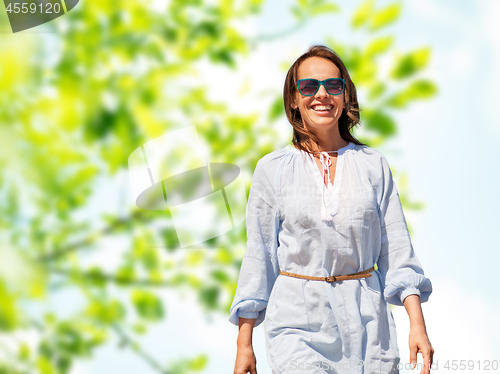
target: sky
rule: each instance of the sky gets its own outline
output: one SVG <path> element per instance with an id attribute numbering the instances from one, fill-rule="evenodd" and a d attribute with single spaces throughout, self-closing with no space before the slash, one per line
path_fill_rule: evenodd
<path id="1" fill-rule="evenodd" d="M 495 0 L 454 1 L 448 0 L 422 0 L 404 2 L 401 19 L 380 34 L 395 34 L 397 49 L 401 54 L 423 46 L 432 47 L 431 62 L 424 75 L 437 83 L 439 94 L 431 100 L 413 103 L 407 110 L 392 113 L 399 126 L 399 134 L 380 148 L 392 167 L 406 172 L 411 199 L 424 202 L 427 208 L 419 212 L 404 212 L 413 229 L 412 243 L 426 274 L 432 281 L 434 290 L 427 303 L 422 304 L 428 332 L 440 370 L 451 360 L 500 360 L 500 325 L 496 319 L 500 305 L 495 270 L 500 261 L 500 251 L 494 235 L 498 230 L 500 206 L 500 125 L 496 111 L 499 102 L 500 64 L 500 4 Z M 228 103 L 236 111 L 259 110 L 273 95 L 282 90 L 285 73 L 280 67 L 281 62 L 295 59 L 311 45 L 324 43 L 326 35 L 349 44 L 365 43 L 365 34 L 350 30 L 348 16 L 362 1 L 356 0 L 341 3 L 342 13 L 318 17 L 300 30 L 276 41 L 263 43 L 236 72 L 211 68 L 203 78 L 211 86 L 213 99 Z M 173 292 L 165 291 L 168 318 L 150 331 L 142 345 L 161 362 L 206 353 L 211 359 L 206 374 L 232 373 L 236 351 L 237 327 L 227 322 L 228 315 L 203 315 L 190 296 L 181 297 Z M 98 350 L 93 361 L 79 361 L 72 373 L 83 374 L 152 372 L 142 361 L 117 349 L 114 343 Z M 266 1 L 263 13 L 255 21 L 242 25 L 249 34 L 265 36 L 288 28 L 295 23 L 288 10 L 292 1 Z M 394 307 L 393 314 L 396 322 L 401 362 L 409 362 L 408 342 L 409 322 L 404 307 Z M 271 374 L 265 350 L 263 324 L 254 330 L 254 344 L 259 374 Z M 237 94 L 247 81 L 259 89 L 241 99 Z M 284 120 L 278 124 L 284 135 L 282 141 L 291 137 L 291 126 Z M 234 82 L 232 87 L 217 90 L 217 81 Z M 390 2 L 378 1 L 378 8 Z M 360 95 L 359 101 L 362 108 L 364 98 Z M 68 299 L 53 303 L 67 303 Z"/>

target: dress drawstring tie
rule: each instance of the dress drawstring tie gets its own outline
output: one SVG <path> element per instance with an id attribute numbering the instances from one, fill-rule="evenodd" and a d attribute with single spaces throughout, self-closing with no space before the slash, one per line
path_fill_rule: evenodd
<path id="1" fill-rule="evenodd" d="M 331 160 L 327 152 L 321 152 L 320 155 L 320 162 L 322 163 L 323 167 L 323 181 L 325 177 L 325 173 L 327 173 L 328 182 L 328 186 L 329 188 L 332 184 L 330 177 L 330 167 L 332 164 Z M 326 159 L 326 163 L 325 161 Z"/>
<path id="2" fill-rule="evenodd" d="M 323 167 L 323 174 L 322 172 L 323 180 L 324 185 L 325 173 L 327 176 L 328 181 L 327 190 L 333 185 L 330 178 L 330 167 L 332 164 L 330 157 L 328 153 L 331 152 L 339 152 L 337 151 L 324 151 L 320 152 L 313 152 L 316 153 L 320 153 L 320 161 Z M 322 220 L 331 220 L 331 217 L 326 210 L 325 193 L 325 189 L 323 185 L 322 193 L 322 213 L 321 211 Z"/>

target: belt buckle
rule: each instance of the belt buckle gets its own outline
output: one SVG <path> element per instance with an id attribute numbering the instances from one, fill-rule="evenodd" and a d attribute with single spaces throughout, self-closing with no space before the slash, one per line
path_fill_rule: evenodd
<path id="1" fill-rule="evenodd" d="M 329 277 L 325 277 L 325 281 L 331 283 L 335 282 L 336 281 L 336 277 L 334 276 L 327 276 Z"/>

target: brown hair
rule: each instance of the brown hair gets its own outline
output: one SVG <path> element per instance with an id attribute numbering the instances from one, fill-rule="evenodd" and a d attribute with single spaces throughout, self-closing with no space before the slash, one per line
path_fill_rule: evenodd
<path id="1" fill-rule="evenodd" d="M 319 138 L 313 133 L 306 129 L 304 125 L 298 108 L 296 109 L 291 108 L 291 103 L 293 103 L 297 90 L 296 84 L 298 67 L 302 62 L 311 57 L 319 57 L 327 59 L 336 65 L 345 81 L 344 103 L 345 107 L 338 121 L 339 132 L 341 137 L 345 140 L 360 145 L 365 145 L 353 136 L 351 133 L 352 128 L 361 123 L 357 98 L 356 89 L 342 60 L 335 52 L 326 46 L 319 45 L 315 45 L 310 47 L 308 51 L 299 57 L 293 64 L 288 71 L 285 81 L 283 95 L 286 116 L 293 128 L 293 142 L 297 148 L 301 149 L 308 152 L 312 149 L 312 142 L 319 143 Z"/>

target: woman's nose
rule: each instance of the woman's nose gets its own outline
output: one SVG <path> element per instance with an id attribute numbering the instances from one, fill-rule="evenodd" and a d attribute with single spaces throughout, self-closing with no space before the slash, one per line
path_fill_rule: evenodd
<path id="1" fill-rule="evenodd" d="M 323 84 L 321 84 L 317 91 L 315 96 L 320 97 L 327 97 L 329 95 L 325 88 Z"/>

